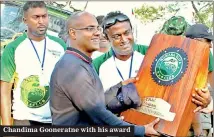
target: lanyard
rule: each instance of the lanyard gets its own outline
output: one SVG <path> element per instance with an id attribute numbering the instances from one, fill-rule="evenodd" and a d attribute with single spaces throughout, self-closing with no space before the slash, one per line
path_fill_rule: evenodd
<path id="1" fill-rule="evenodd" d="M 37 51 L 31 39 L 29 39 L 31 43 L 32 47 L 33 47 L 39 61 L 41 65 L 42 70 L 43 72 L 45 58 L 46 50 L 46 37 L 45 39 L 44 46 L 43 59 L 41 63 L 41 61 Z"/>
<path id="2" fill-rule="evenodd" d="M 133 58 L 133 54 L 132 52 L 130 65 L 129 74 L 129 79 L 131 77 L 132 67 Z M 115 64 L 116 68 L 118 72 L 118 73 L 122 79 L 123 81 L 124 79 L 121 73 L 116 64 L 116 61 Z M 115 62 L 115 58 L 116 56 L 113 50 L 112 49 L 113 53 L 114 60 Z"/>

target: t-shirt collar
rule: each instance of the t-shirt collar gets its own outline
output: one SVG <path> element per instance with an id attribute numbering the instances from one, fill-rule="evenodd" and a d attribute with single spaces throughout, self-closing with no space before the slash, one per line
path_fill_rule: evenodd
<path id="1" fill-rule="evenodd" d="M 78 57 L 84 61 L 88 63 L 92 63 L 92 59 L 80 51 L 76 49 L 71 47 L 67 47 L 66 53 L 69 53 L 74 55 Z"/>

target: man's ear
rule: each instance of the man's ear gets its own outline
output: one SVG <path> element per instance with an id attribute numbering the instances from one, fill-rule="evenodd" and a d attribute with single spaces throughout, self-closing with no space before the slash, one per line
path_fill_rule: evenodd
<path id="1" fill-rule="evenodd" d="M 68 33 L 73 40 L 76 40 L 76 33 L 74 29 L 70 28 L 68 31 Z"/>
<path id="2" fill-rule="evenodd" d="M 22 18 L 24 19 L 22 19 L 25 24 L 26 24 L 26 20 L 27 21 L 25 17 Z"/>

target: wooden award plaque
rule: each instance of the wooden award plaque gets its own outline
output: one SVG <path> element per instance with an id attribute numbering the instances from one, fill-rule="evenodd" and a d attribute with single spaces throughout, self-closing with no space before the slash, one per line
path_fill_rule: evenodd
<path id="1" fill-rule="evenodd" d="M 209 57 L 209 52 L 210 50 L 208 45 L 204 43 L 194 40 L 180 36 L 174 36 L 162 34 L 155 34 L 151 42 L 148 50 L 142 63 L 138 73 L 139 81 L 135 84 L 139 94 L 142 100 L 142 107 L 135 109 L 130 109 L 121 113 L 125 121 L 138 125 L 144 125 L 150 123 L 158 117 L 160 118 L 160 122 L 154 127 L 160 133 L 164 135 L 171 136 L 187 136 L 189 130 L 191 125 L 192 119 L 194 114 L 193 111 L 197 106 L 191 102 L 192 97 L 192 93 L 194 93 L 196 88 L 202 88 L 206 87 L 208 71 Z"/>

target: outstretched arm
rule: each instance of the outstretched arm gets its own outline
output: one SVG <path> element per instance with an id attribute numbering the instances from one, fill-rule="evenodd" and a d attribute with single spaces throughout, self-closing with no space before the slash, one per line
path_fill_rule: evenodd
<path id="1" fill-rule="evenodd" d="M 1 81 L 1 113 L 2 121 L 2 125 L 12 125 L 11 112 L 11 96 L 12 84 L 7 82 Z"/>

